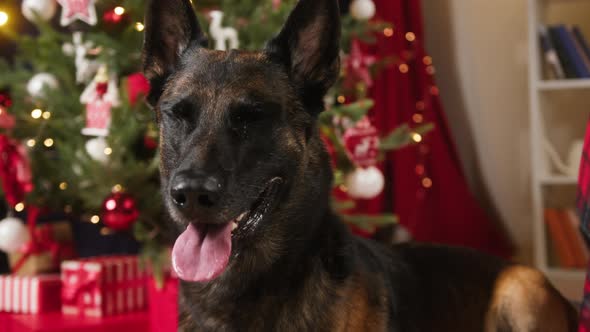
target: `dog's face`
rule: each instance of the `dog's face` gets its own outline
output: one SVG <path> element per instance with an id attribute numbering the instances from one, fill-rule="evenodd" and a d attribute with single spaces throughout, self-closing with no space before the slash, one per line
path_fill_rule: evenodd
<path id="1" fill-rule="evenodd" d="M 188 281 L 210 281 L 227 270 L 252 271 L 264 270 L 281 254 L 290 241 L 301 241 L 303 232 L 292 227 L 313 228 L 313 225 L 293 224 L 293 219 L 313 219 L 313 207 L 303 204 L 312 198 L 318 203 L 326 201 L 330 185 L 329 167 L 315 124 L 317 114 L 323 110 L 323 96 L 337 78 L 339 66 L 339 22 L 337 0 L 300 0 L 281 32 L 261 52 L 228 51 L 214 51 L 201 47 L 205 39 L 188 0 L 152 0 L 147 14 L 144 53 L 145 72 L 152 85 L 150 100 L 156 110 L 161 132 L 161 170 L 162 188 L 166 206 L 181 234 L 173 251 L 173 263 L 180 277 Z"/>

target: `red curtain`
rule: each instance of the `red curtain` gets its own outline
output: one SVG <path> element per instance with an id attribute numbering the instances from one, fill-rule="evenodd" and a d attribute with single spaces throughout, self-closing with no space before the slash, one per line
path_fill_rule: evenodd
<path id="1" fill-rule="evenodd" d="M 420 144 L 389 154 L 383 168 L 386 178 L 391 180 L 390 186 L 382 197 L 362 204 L 365 210 L 374 212 L 391 209 L 399 215 L 401 223 L 408 228 L 417 241 L 467 246 L 502 257 L 510 257 L 512 249 L 508 239 L 496 224 L 488 218 L 470 191 L 468 187 L 438 94 L 433 75 L 430 58 L 423 48 L 424 37 L 420 0 L 374 0 L 377 7 L 378 19 L 393 23 L 393 35 L 382 34 L 377 44 L 369 46 L 366 50 L 379 56 L 391 57 L 393 64 L 380 74 L 372 90 L 376 105 L 371 114 L 372 121 L 384 135 L 402 124 L 408 123 L 414 126 L 424 123 L 434 123 L 435 129 L 426 135 Z"/>

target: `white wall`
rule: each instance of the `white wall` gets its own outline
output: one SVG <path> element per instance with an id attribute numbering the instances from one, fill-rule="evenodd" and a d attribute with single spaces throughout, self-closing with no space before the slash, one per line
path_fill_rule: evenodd
<path id="1" fill-rule="evenodd" d="M 532 260 L 532 236 L 528 141 L 527 5 L 526 0 L 423 0 L 423 7 L 427 39 L 427 48 L 433 56 L 437 72 L 437 78 L 446 112 L 472 187 L 490 214 L 503 221 L 519 250 L 518 257 L 528 263 Z"/>

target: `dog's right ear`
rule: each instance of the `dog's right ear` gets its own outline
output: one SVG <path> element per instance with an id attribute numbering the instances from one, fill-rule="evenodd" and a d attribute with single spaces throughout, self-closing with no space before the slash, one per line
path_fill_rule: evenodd
<path id="1" fill-rule="evenodd" d="M 208 40 L 200 27 L 193 8 L 189 0 L 150 0 L 148 5 L 145 22 L 145 28 L 143 52 L 143 72 L 151 84 L 151 91 L 147 101 L 154 106 L 161 94 L 166 80 L 175 70 L 184 51 L 190 46 L 194 44 L 206 46 Z"/>

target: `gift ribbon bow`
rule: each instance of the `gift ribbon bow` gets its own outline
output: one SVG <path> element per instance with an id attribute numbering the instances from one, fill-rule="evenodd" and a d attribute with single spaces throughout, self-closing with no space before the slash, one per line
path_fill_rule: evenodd
<path id="1" fill-rule="evenodd" d="M 30 206 L 28 209 L 27 223 L 30 236 L 30 240 L 21 250 L 22 255 L 11 270 L 14 274 L 23 266 L 28 258 L 33 255 L 45 252 L 49 252 L 55 265 L 59 262 L 59 258 L 64 251 L 68 247 L 66 244 L 55 241 L 53 237 L 53 230 L 51 224 L 44 225 L 44 227 L 37 228 L 36 224 L 40 211 L 38 207 Z"/>
<path id="2" fill-rule="evenodd" d="M 83 299 L 80 294 L 88 293 L 92 290 L 97 288 L 100 278 L 100 270 L 90 270 L 84 269 L 81 265 L 81 269 L 75 271 L 64 279 L 64 285 L 62 294 L 62 298 L 65 304 L 74 305 L 83 305 Z"/>

